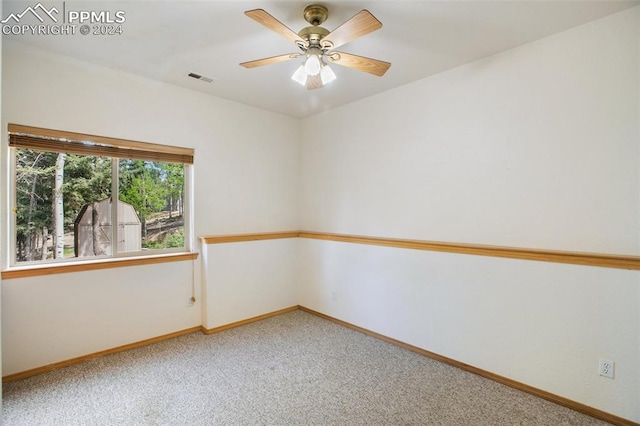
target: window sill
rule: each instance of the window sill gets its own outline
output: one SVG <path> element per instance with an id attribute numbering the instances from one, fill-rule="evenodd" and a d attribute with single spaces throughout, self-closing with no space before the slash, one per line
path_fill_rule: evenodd
<path id="1" fill-rule="evenodd" d="M 89 261 L 58 264 L 36 265 L 31 265 L 23 267 L 14 267 L 2 271 L 1 274 L 2 279 L 9 279 L 30 277 L 46 275 L 97 270 L 124 267 L 163 263 L 182 261 L 195 260 L 198 256 L 198 252 L 189 252 L 185 253 L 176 253 L 136 257 L 103 259 L 95 261 Z"/>

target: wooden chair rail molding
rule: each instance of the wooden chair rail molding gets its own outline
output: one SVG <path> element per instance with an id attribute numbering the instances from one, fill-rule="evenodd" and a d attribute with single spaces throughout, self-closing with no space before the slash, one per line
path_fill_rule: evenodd
<path id="1" fill-rule="evenodd" d="M 640 256 L 577 252 L 522 248 L 486 245 L 442 242 L 362 236 L 306 231 L 284 231 L 282 232 L 205 236 L 199 238 L 203 244 L 216 244 L 290 238 L 305 238 L 361 244 L 384 246 L 398 248 L 476 255 L 571 264 L 633 270 L 640 270 Z"/>
<path id="2" fill-rule="evenodd" d="M 205 236 L 199 238 L 203 244 L 210 244 L 227 243 L 240 242 L 264 240 L 274 239 L 293 238 L 299 237 L 300 231 L 285 231 L 283 232 L 260 233 L 248 234 L 237 234 L 225 235 Z"/>

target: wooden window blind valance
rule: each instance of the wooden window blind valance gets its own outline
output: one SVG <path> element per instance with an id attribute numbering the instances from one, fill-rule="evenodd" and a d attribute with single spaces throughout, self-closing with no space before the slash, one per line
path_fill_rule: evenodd
<path id="1" fill-rule="evenodd" d="M 176 147 L 93 135 L 54 130 L 14 124 L 8 125 L 10 147 L 23 148 L 44 151 L 97 156 L 103 156 L 152 161 L 193 164 L 195 151 L 191 148 Z"/>

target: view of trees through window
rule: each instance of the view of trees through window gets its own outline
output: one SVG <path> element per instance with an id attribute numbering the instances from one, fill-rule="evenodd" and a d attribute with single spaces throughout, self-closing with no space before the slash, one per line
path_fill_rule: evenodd
<path id="1" fill-rule="evenodd" d="M 111 158 L 107 157 L 49 152 L 21 148 L 16 150 L 16 262 L 108 255 L 114 254 L 112 239 L 117 238 L 117 252 L 184 247 L 184 164 L 178 163 Z M 118 202 L 115 210 L 112 205 L 113 165 L 115 161 L 118 173 Z M 112 212 L 117 216 L 117 232 L 112 231 Z"/>

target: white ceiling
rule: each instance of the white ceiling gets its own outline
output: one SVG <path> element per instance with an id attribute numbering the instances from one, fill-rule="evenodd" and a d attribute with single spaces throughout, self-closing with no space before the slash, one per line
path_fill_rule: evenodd
<path id="1" fill-rule="evenodd" d="M 513 47 L 526 43 L 637 5 L 640 1 L 584 1 L 578 0 L 556 1 L 484 1 L 388 1 L 319 1 L 329 9 L 329 19 L 322 25 L 331 31 L 362 9 L 367 9 L 384 24 L 381 29 L 341 47 L 341 51 L 391 62 L 392 66 L 382 78 L 336 65 L 332 66 L 339 79 L 321 89 L 310 91 L 289 79 L 302 59 L 251 69 L 239 67 L 240 62 L 299 51 L 292 43 L 244 15 L 245 10 L 262 8 L 296 32 L 308 25 L 302 17 L 302 10 L 312 0 L 266 1 L 142 1 L 42 1 L 42 5 L 64 7 L 68 10 L 125 11 L 126 20 L 122 25 L 123 35 L 104 36 L 76 34 L 72 36 L 12 35 L 3 37 L 103 65 L 294 117 L 305 117 L 355 101 Z M 13 12 L 20 13 L 28 6 L 37 4 L 37 0 L 5 1 L 3 5 L 3 18 Z M 190 72 L 213 78 L 214 83 L 206 83 L 186 76 Z"/>

